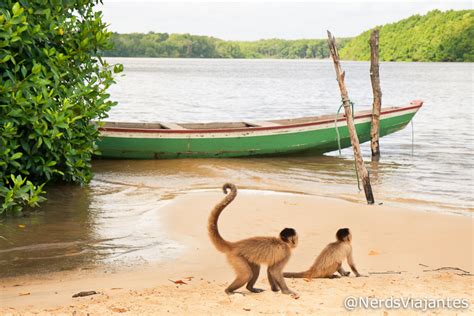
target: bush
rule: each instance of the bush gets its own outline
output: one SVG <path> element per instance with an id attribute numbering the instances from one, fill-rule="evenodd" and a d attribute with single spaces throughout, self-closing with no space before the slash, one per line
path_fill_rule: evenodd
<path id="1" fill-rule="evenodd" d="M 109 42 L 110 35 L 100 13 L 92 10 L 99 0 L 41 0 L 16 2 L 5 0 L 0 3 L 0 176 L 0 214 L 20 212 L 26 206 L 36 207 L 44 198 L 43 186 L 50 181 L 64 181 L 85 184 L 91 179 L 91 157 L 96 151 L 95 142 L 98 136 L 97 125 L 90 122 L 106 117 L 106 113 L 115 103 L 110 100 L 106 90 L 114 83 L 113 74 L 122 71 L 121 64 L 112 68 L 101 57 L 101 51 L 111 48 Z"/>

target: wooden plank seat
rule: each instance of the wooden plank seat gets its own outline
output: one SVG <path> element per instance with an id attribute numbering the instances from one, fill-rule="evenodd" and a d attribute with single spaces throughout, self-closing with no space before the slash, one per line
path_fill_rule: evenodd
<path id="1" fill-rule="evenodd" d="M 163 128 L 167 129 L 176 130 L 184 130 L 187 129 L 182 126 L 175 123 L 168 122 L 162 123 L 164 122 L 160 122 L 160 124 Z"/>
<path id="2" fill-rule="evenodd" d="M 276 123 L 269 121 L 253 121 L 249 122 L 243 122 L 249 126 L 254 127 L 270 127 L 281 126 L 281 124 Z"/>

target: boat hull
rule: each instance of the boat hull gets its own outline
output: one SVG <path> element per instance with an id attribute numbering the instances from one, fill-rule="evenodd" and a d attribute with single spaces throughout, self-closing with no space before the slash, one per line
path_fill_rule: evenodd
<path id="1" fill-rule="evenodd" d="M 317 154 L 338 150 L 338 137 L 334 119 L 312 123 L 298 124 L 286 126 L 221 130 L 205 130 L 197 131 L 183 130 L 150 131 L 142 129 L 128 129 L 124 130 L 108 129 L 101 129 L 102 136 L 98 143 L 99 150 L 104 158 L 128 159 L 159 159 L 182 158 L 222 158 L 256 156 L 271 156 L 308 153 Z M 422 105 L 403 108 L 389 113 L 382 113 L 380 123 L 380 136 L 388 135 L 404 128 L 410 121 Z M 371 115 L 355 116 L 354 120 L 360 143 L 370 140 Z M 351 146 L 348 130 L 345 119 L 340 115 L 337 125 L 341 148 Z"/>

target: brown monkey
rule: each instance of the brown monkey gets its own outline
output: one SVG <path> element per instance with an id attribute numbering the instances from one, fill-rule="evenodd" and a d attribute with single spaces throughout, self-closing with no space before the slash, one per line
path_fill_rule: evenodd
<path id="1" fill-rule="evenodd" d="M 219 216 L 225 207 L 233 201 L 237 194 L 237 189 L 234 184 L 227 183 L 222 187 L 225 195 L 230 188 L 230 193 L 219 203 L 215 206 L 210 215 L 208 221 L 208 232 L 211 240 L 217 249 L 226 254 L 229 262 L 234 269 L 236 274 L 235 280 L 226 288 L 225 292 L 230 294 L 247 283 L 246 287 L 250 292 L 258 293 L 264 291 L 254 287 L 260 271 L 260 264 L 268 265 L 267 274 L 269 282 L 273 291 L 277 291 L 281 289 L 282 293 L 298 295 L 288 288 L 283 277 L 282 271 L 289 259 L 291 254 L 291 249 L 296 247 L 298 242 L 298 237 L 295 230 L 291 228 L 286 228 L 281 231 L 279 238 L 273 237 L 254 237 L 245 239 L 235 242 L 230 242 L 223 239 L 219 233 L 217 223 Z"/>
<path id="2" fill-rule="evenodd" d="M 316 259 L 312 266 L 306 271 L 294 273 L 292 272 L 285 272 L 283 277 L 292 278 L 337 278 L 338 276 L 334 274 L 337 270 L 341 276 L 348 276 L 351 272 L 346 272 L 342 267 L 342 262 L 347 259 L 349 266 L 357 277 L 361 276 L 357 270 L 353 261 L 351 239 L 352 241 L 352 236 L 348 228 L 342 228 L 337 231 L 336 235 L 337 241 L 329 244 L 325 247 Z"/>

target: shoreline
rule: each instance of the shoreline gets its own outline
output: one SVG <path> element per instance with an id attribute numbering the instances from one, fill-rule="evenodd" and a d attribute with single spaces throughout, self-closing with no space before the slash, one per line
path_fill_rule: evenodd
<path id="1" fill-rule="evenodd" d="M 327 200 L 338 201 L 342 201 L 359 205 L 364 205 L 368 206 L 366 203 L 363 191 L 360 191 L 359 195 L 352 195 L 342 194 L 338 197 L 332 196 L 325 196 L 324 194 L 320 194 L 309 192 L 285 189 L 283 190 L 276 190 L 254 187 L 244 187 L 238 191 L 240 192 L 245 192 L 251 194 L 263 196 L 280 195 L 294 196 L 296 197 L 300 196 L 320 198 Z M 430 214 L 446 215 L 447 216 L 472 217 L 474 212 L 474 207 L 468 211 L 460 210 L 462 211 L 452 211 L 451 208 L 447 209 L 439 210 L 425 209 L 427 205 L 415 206 L 411 201 L 411 207 L 403 207 L 403 202 L 399 202 L 385 199 L 381 199 L 383 202 L 376 202 L 374 207 L 387 207 L 394 210 L 403 210 L 411 212 L 418 212 Z M 206 188 L 201 189 L 191 189 L 180 192 L 175 196 L 178 198 L 188 194 L 200 194 L 215 193 L 216 189 Z M 167 203 L 173 203 L 172 199 L 171 201 L 167 201 Z"/>
<path id="2" fill-rule="evenodd" d="M 293 227 L 299 232 L 300 242 L 284 271 L 299 271 L 307 268 L 325 245 L 334 240 L 335 231 L 342 227 L 350 227 L 353 233 L 354 260 L 359 270 L 369 278 L 348 277 L 334 280 L 320 279 L 307 282 L 301 279 L 288 279 L 287 284 L 301 295 L 298 301 L 284 295 L 271 292 L 263 269 L 256 286 L 267 290 L 260 294 L 250 294 L 244 289 L 240 291 L 246 295 L 225 296 L 224 290 L 234 275 L 223 254 L 216 251 L 208 239 L 206 228 L 208 212 L 224 195 L 219 191 L 198 191 L 177 197 L 156 210 L 169 236 L 187 248 L 177 260 L 122 268 L 105 267 L 89 270 L 55 272 L 39 275 L 27 275 L 2 279 L 2 290 L 0 294 L 0 314 L 44 313 L 72 313 L 112 314 L 124 312 L 134 314 L 178 313 L 187 314 L 212 312 L 216 314 L 265 313 L 304 313 L 332 314 L 346 311 L 341 303 L 347 295 L 383 298 L 394 296 L 445 298 L 454 297 L 468 299 L 471 305 L 468 310 L 458 310 L 453 312 L 468 314 L 474 310 L 473 285 L 473 217 L 456 214 L 443 214 L 395 208 L 382 205 L 370 206 L 338 199 L 302 194 L 240 190 L 238 196 L 221 215 L 219 226 L 224 238 L 232 241 L 255 235 L 276 235 L 284 227 Z M 94 290 L 100 294 L 81 298 L 71 298 L 76 292 Z M 449 269 L 435 270 L 444 267 L 452 267 L 468 271 L 472 275 L 462 275 L 461 270 Z M 350 314 L 366 314 L 368 310 L 358 309 Z M 187 284 L 173 284 L 170 280 L 181 280 Z M 409 314 L 415 310 L 404 310 Z"/>
<path id="3" fill-rule="evenodd" d="M 282 61 L 311 61 L 332 62 L 332 59 L 330 57 L 322 58 L 286 58 L 264 57 L 259 58 L 255 57 L 249 58 L 219 57 L 165 57 L 158 57 L 136 56 L 104 56 L 104 58 L 125 59 L 153 59 L 176 60 L 241 60 L 249 60 Z M 470 61 L 406 61 L 400 60 L 398 61 L 380 61 L 380 63 L 393 63 L 391 64 L 400 63 L 417 63 L 426 64 L 430 63 L 449 64 L 463 64 L 474 63 L 474 62 Z M 361 60 L 345 59 L 341 59 L 342 62 L 370 63 L 370 60 Z"/>

